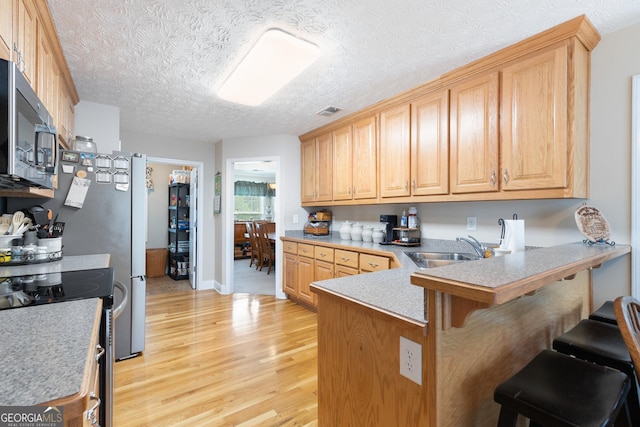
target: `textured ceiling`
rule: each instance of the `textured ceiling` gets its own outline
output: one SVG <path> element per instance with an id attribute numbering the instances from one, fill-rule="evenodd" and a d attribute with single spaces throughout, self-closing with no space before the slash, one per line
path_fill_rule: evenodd
<path id="1" fill-rule="evenodd" d="M 640 22 L 640 0 L 628 0 L 309 0 L 47 0 L 73 78 L 81 100 L 117 106 L 121 114 L 121 128 L 203 142 L 215 142 L 221 139 L 276 134 L 298 135 L 415 86 L 494 51 L 579 15 L 586 14 L 602 35 Z M 216 89 L 261 34 L 271 27 L 278 27 L 320 45 L 322 58 L 260 107 L 247 107 L 230 103 L 216 97 Z M 314 115 L 329 104 L 344 110 L 330 118 Z"/>

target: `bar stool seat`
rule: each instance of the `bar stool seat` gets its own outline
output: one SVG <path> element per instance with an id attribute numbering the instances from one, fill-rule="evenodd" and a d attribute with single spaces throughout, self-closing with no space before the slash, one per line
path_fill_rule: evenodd
<path id="1" fill-rule="evenodd" d="M 631 389 L 628 396 L 629 409 L 633 425 L 640 425 L 640 404 L 637 378 L 630 354 L 618 327 L 611 324 L 589 319 L 584 319 L 571 329 L 553 341 L 553 348 L 559 352 L 587 361 L 612 368 L 623 372 L 631 378 Z"/>
<path id="2" fill-rule="evenodd" d="M 501 405 L 498 427 L 515 427 L 519 413 L 531 420 L 531 425 L 561 427 L 600 427 L 613 426 L 618 416 L 627 421 L 625 403 L 630 384 L 629 378 L 626 374 L 610 368 L 587 362 L 550 350 L 543 350 L 522 369 L 497 387 L 494 392 L 494 400 Z"/>
<path id="3" fill-rule="evenodd" d="M 602 306 L 595 311 L 589 315 L 589 319 L 611 324 L 617 325 L 617 322 L 614 311 L 614 305 L 613 301 L 606 301 Z"/>

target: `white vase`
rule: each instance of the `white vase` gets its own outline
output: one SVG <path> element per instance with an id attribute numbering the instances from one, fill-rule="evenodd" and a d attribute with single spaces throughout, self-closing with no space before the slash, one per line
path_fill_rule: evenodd
<path id="1" fill-rule="evenodd" d="M 378 243 L 383 242 L 384 238 L 384 233 L 382 229 L 374 229 L 372 235 L 372 240 L 374 243 Z"/>
<path id="2" fill-rule="evenodd" d="M 363 228 L 362 224 L 356 223 L 352 225 L 350 235 L 351 233 L 351 240 L 356 241 L 362 241 L 362 236 Z"/>
<path id="3" fill-rule="evenodd" d="M 350 232 L 351 232 L 352 225 L 349 221 L 345 221 L 342 225 L 339 231 L 340 233 L 340 238 L 343 240 L 350 240 L 351 236 Z"/>
<path id="4" fill-rule="evenodd" d="M 373 227 L 369 226 L 365 226 L 367 227 L 363 227 L 362 236 L 362 241 L 365 242 L 372 242 Z"/>

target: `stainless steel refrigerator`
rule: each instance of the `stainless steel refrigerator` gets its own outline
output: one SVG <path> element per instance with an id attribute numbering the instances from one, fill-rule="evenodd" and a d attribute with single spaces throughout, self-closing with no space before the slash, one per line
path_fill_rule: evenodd
<path id="1" fill-rule="evenodd" d="M 115 280 L 124 284 L 128 291 L 129 302 L 116 320 L 114 327 L 114 354 L 116 360 L 135 356 L 144 349 L 145 335 L 145 297 L 146 291 L 145 270 L 146 202 L 146 185 L 145 181 L 146 155 L 118 152 L 108 154 L 86 153 L 61 150 L 58 174 L 58 185 L 54 199 L 12 199 L 6 204 L 9 212 L 39 204 L 52 211 L 57 220 L 65 223 L 63 234 L 63 256 L 110 253 L 110 265 L 115 271 Z M 116 290 L 115 305 L 120 304 L 124 295 Z"/>

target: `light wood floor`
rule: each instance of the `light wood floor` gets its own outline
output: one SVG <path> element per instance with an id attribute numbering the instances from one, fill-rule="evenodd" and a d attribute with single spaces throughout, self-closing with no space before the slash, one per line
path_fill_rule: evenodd
<path id="1" fill-rule="evenodd" d="M 317 323 L 315 314 L 287 300 L 276 300 L 273 296 L 240 294 L 221 295 L 214 291 L 174 290 L 169 292 L 147 295 L 146 350 L 138 357 L 117 362 L 115 366 L 114 426 L 317 426 Z"/>

